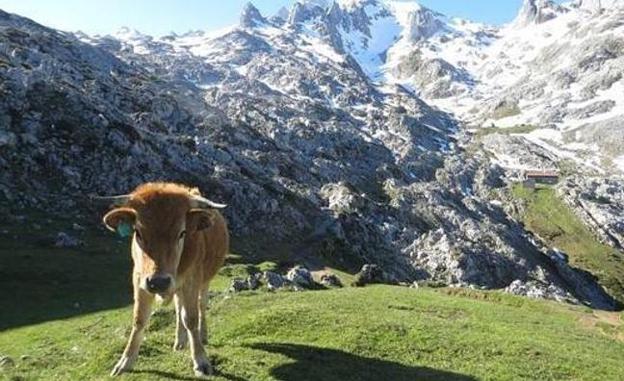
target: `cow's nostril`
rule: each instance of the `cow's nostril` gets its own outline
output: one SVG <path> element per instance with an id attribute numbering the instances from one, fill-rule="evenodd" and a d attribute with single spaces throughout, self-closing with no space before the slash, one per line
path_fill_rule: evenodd
<path id="1" fill-rule="evenodd" d="M 150 292 L 154 292 L 156 293 L 165 291 L 170 287 L 171 283 L 171 278 L 167 276 L 154 276 L 156 277 L 151 277 L 147 279 L 147 287 Z"/>

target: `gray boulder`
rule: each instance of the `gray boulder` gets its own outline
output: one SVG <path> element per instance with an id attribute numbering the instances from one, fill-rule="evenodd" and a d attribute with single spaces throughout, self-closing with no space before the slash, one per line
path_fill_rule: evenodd
<path id="1" fill-rule="evenodd" d="M 320 283 L 325 286 L 328 287 L 343 287 L 343 285 L 339 277 L 332 273 L 325 273 L 321 275 L 320 279 Z"/>
<path id="2" fill-rule="evenodd" d="M 296 266 L 291 269 L 287 273 L 286 277 L 293 285 L 297 289 L 310 289 L 314 287 L 315 283 L 311 273 L 306 267 L 302 266 Z"/>
<path id="3" fill-rule="evenodd" d="M 286 281 L 283 276 L 277 273 L 270 271 L 266 271 L 262 274 L 262 278 L 266 285 L 269 291 L 273 291 L 282 288 L 286 285 Z"/>
<path id="4" fill-rule="evenodd" d="M 54 246 L 60 248 L 74 248 L 79 247 L 84 245 L 84 242 L 77 238 L 72 236 L 67 233 L 63 232 L 59 232 L 56 237 L 54 242 Z"/>
<path id="5" fill-rule="evenodd" d="M 237 278 L 233 278 L 231 282 L 230 286 L 228 289 L 229 292 L 235 293 L 240 292 L 245 290 L 249 290 L 249 284 L 246 279 Z"/>
<path id="6" fill-rule="evenodd" d="M 258 289 L 261 285 L 261 280 L 262 274 L 258 273 L 254 273 L 247 277 L 246 281 L 249 289 L 254 290 Z"/>
<path id="7" fill-rule="evenodd" d="M 383 270 L 379 266 L 375 264 L 365 264 L 361 269 L 356 275 L 354 280 L 353 285 L 357 287 L 361 287 L 368 284 L 381 283 L 387 283 L 387 277 Z"/>
<path id="8" fill-rule="evenodd" d="M 526 296 L 530 298 L 548 299 L 564 302 L 576 301 L 568 292 L 554 285 L 535 281 L 524 282 L 520 280 L 515 280 L 503 290 L 506 292 L 517 295 Z"/>

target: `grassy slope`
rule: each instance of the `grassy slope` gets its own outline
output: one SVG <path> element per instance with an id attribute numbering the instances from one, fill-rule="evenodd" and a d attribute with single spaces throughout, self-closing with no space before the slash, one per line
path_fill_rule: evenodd
<path id="1" fill-rule="evenodd" d="M 130 277 L 131 263 L 127 239 L 120 239 L 104 229 L 88 229 L 82 233 L 71 229 L 72 220 L 49 220 L 37 214 L 27 216 L 26 222 L 11 225 L 0 219 L 0 287 L 4 290 L 11 290 L 0 297 L 0 332 L 9 328 L 79 315 L 126 306 L 132 302 Z M 263 256 L 251 258 L 230 253 L 225 266 L 211 284 L 211 290 L 224 291 L 229 287 L 232 278 L 239 277 L 244 278 L 254 272 L 269 270 L 283 271 L 280 265 L 282 260 L 269 261 Z M 66 231 L 88 243 L 83 248 L 55 248 L 48 241 L 60 231 Z M 353 276 L 335 269 L 328 269 L 338 275 L 345 285 L 351 283 Z M 36 223 L 38 228 L 31 227 Z"/>
<path id="2" fill-rule="evenodd" d="M 526 227 L 547 241 L 550 246 L 559 248 L 569 255 L 570 263 L 574 266 L 587 270 L 597 277 L 600 283 L 615 297 L 621 302 L 624 302 L 624 262 L 622 253 L 597 241 L 591 232 L 556 195 L 554 189 L 547 187 L 542 187 L 532 191 L 518 184 L 513 187 L 514 196 L 527 201 L 527 207 L 523 219 Z"/>
<path id="3" fill-rule="evenodd" d="M 461 290 L 412 289 L 386 286 L 346 289 L 298 293 L 249 293 L 214 300 L 209 317 L 210 339 L 209 353 L 219 372 L 217 380 L 417 380 L 509 380 L 513 379 L 614 380 L 624 374 L 624 346 L 621 341 L 624 331 L 618 324 L 598 321 L 590 310 L 492 293 L 483 293 Z M 1 351 L 16 358 L 17 366 L 3 375 L 27 379 L 104 379 L 123 347 L 130 322 L 130 308 L 122 308 L 3 332 L 0 336 Z M 124 376 L 127 380 L 170 379 L 187 379 L 191 374 L 188 354 L 171 351 L 174 318 L 170 307 L 163 307 L 154 316 L 135 373 Z M 19 360 L 20 355 L 29 355 L 28 360 Z"/>
<path id="4" fill-rule="evenodd" d="M 419 380 L 461 380 L 550 379 L 607 380 L 624 374 L 621 316 L 505 295 L 455 289 L 411 289 L 376 285 L 362 289 L 347 288 L 339 290 L 273 294 L 249 292 L 231 297 L 217 296 L 212 302 L 209 323 L 212 335 L 208 349 L 219 373 L 215 380 Z M 90 245 L 81 249 L 45 249 L 32 237 L 33 231 L 29 222 L 1 227 L 10 233 L 0 238 L 0 282 L 4 291 L 0 301 L 0 355 L 10 355 L 15 361 L 15 367 L 0 368 L 0 380 L 47 380 L 104 379 L 122 351 L 131 323 L 128 244 L 115 240 L 102 231 L 86 231 L 82 236 Z M 153 317 L 136 371 L 123 378 L 128 380 L 191 379 L 189 354 L 172 352 L 174 317 L 170 306 L 158 308 Z M 216 289 L 226 288 L 232 276 L 244 276 L 251 271 L 274 268 L 274 263 L 245 264 L 246 258 L 234 255 L 214 283 Z M 39 236 L 69 229 L 66 221 L 43 223 Z M 345 284 L 350 283 L 350 274 L 339 273 Z"/>

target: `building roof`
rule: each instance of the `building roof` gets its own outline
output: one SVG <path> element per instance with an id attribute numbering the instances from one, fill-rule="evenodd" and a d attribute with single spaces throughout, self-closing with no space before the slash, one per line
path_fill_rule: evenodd
<path id="1" fill-rule="evenodd" d="M 528 170 L 525 172 L 525 176 L 530 178 L 531 177 L 559 177 L 559 173 L 557 171 L 553 170 Z"/>

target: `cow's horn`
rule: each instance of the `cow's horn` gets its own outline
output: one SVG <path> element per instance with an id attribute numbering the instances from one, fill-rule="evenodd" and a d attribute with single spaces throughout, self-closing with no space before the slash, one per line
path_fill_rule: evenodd
<path id="1" fill-rule="evenodd" d="M 116 206 L 120 206 L 124 205 L 130 200 L 132 196 L 129 194 L 125 194 L 127 195 L 107 196 L 102 196 L 92 195 L 91 198 L 96 200 L 107 201 L 111 202 L 112 204 Z"/>
<path id="2" fill-rule="evenodd" d="M 192 200 L 196 203 L 196 207 L 201 208 L 207 208 L 222 209 L 226 207 L 228 205 L 214 202 L 210 200 L 199 195 L 194 195 L 193 197 L 192 195 Z"/>

